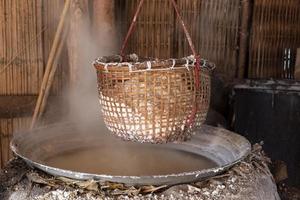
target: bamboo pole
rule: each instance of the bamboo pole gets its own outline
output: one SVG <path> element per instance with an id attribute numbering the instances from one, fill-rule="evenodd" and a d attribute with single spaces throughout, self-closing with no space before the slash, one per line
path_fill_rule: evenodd
<path id="1" fill-rule="evenodd" d="M 40 119 L 46 106 L 48 96 L 49 96 L 50 91 L 52 84 L 54 80 L 54 78 L 57 68 L 59 59 L 63 49 L 64 45 L 66 42 L 67 34 L 68 36 L 68 30 L 70 30 L 66 28 L 63 33 L 62 39 L 57 49 L 57 55 L 54 60 L 53 63 L 53 67 L 49 75 L 48 83 L 45 92 L 44 100 L 42 102 L 40 107 L 40 111 L 38 115 L 37 119 Z"/>
<path id="2" fill-rule="evenodd" d="M 241 25 L 240 32 L 239 47 L 238 66 L 238 75 L 237 73 L 238 78 L 244 78 L 246 69 L 247 67 L 247 61 L 248 55 L 247 57 L 249 46 L 249 30 L 250 26 L 251 10 L 250 1 L 248 0 L 244 0 L 242 1 L 241 10 Z"/>
<path id="3" fill-rule="evenodd" d="M 30 128 L 33 129 L 36 123 L 39 119 L 44 110 L 53 80 L 53 78 L 51 78 L 55 73 L 57 67 L 54 66 L 54 65 L 56 61 L 59 56 L 59 52 L 58 51 L 62 42 L 62 35 L 67 14 L 70 7 L 70 4 L 71 0 L 66 0 L 65 3 L 58 26 L 54 39 L 49 56 L 46 67 L 40 91 L 36 105 L 33 116 Z"/>

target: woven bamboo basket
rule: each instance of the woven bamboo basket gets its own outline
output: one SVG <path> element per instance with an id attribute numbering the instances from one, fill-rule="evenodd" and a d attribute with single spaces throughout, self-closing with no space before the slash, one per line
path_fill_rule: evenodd
<path id="1" fill-rule="evenodd" d="M 185 58 L 164 60 L 154 59 L 143 59 L 139 58 L 134 54 L 125 57 L 125 63 L 120 56 L 101 57 L 93 63 L 97 71 L 99 99 L 101 106 L 105 124 L 112 133 L 126 140 L 142 142 L 161 143 L 183 140 L 189 138 L 194 128 L 202 124 L 206 117 L 210 101 L 210 75 L 213 65 L 205 60 L 200 60 L 200 88 L 196 91 L 194 81 L 194 74 L 195 60 L 193 56 Z M 197 114 L 196 112 L 194 123 L 188 123 L 191 116 L 194 105 L 197 105 Z"/>

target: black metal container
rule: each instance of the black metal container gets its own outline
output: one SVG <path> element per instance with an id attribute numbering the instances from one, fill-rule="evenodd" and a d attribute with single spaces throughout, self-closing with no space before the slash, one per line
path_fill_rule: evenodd
<path id="1" fill-rule="evenodd" d="M 293 185 L 300 185 L 300 82 L 288 80 L 278 81 L 269 80 L 267 81 L 248 80 L 242 84 L 235 85 L 233 91 L 233 102 L 232 106 L 233 110 L 233 126 L 235 131 L 243 135 L 253 143 L 257 142 L 264 141 L 264 148 L 267 154 L 274 160 L 281 160 L 287 163 L 289 177 L 288 182 Z"/>

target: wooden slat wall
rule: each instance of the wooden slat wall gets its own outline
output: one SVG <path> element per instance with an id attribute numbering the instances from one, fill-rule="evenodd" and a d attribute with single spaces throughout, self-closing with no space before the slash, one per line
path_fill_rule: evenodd
<path id="1" fill-rule="evenodd" d="M 128 44 L 127 53 L 136 53 L 141 56 L 157 57 L 164 58 L 171 58 L 174 48 L 174 12 L 168 0 L 145 0 L 143 7 L 137 21 L 136 27 L 130 39 Z M 116 1 L 118 5 L 117 7 L 121 8 L 117 14 L 122 13 L 117 18 L 122 20 L 122 33 L 120 37 L 124 36 L 129 26 L 139 2 L 139 0 L 129 0 L 127 1 L 120 0 Z"/>
<path id="2" fill-rule="evenodd" d="M 201 56 L 217 64 L 217 70 L 225 75 L 229 78 L 234 78 L 237 68 L 237 54 L 239 19 L 239 12 L 240 0 L 178 0 L 177 2 L 181 13 L 186 24 L 191 34 L 196 47 Z M 162 58 L 179 57 L 192 55 L 182 30 L 178 23 L 175 13 L 168 0 L 146 0 L 141 12 L 138 18 L 138 22 L 135 30 L 130 40 L 130 44 L 128 50 L 130 53 L 134 52 L 142 56 L 149 56 Z M 123 9 L 118 12 L 122 15 L 118 18 L 123 20 L 122 32 L 123 36 L 128 29 L 130 20 L 132 21 L 133 13 L 137 7 L 139 0 L 131 0 L 125 1 L 119 0 L 119 7 Z"/>
<path id="3" fill-rule="evenodd" d="M 37 95 L 41 84 L 45 66 L 52 43 L 64 1 L 58 0 L 0 0 L 0 96 L 12 96 Z M 9 149 L 9 142 L 14 132 L 20 130 L 26 130 L 29 126 L 31 117 L 23 117 L 21 118 L 0 118 L 0 167 L 4 165 L 10 157 L 11 153 Z M 66 56 L 66 50 L 64 50 L 55 78 L 52 89 L 52 94 L 57 95 L 61 93 L 68 78 L 68 67 Z"/>
<path id="4" fill-rule="evenodd" d="M 31 117 L 23 117 L 21 118 L 13 118 L 1 119 L 0 122 L 0 168 L 12 157 L 12 153 L 10 150 L 9 145 L 13 135 L 12 133 L 16 133 L 16 132 L 24 130 L 30 127 Z"/>
<path id="5" fill-rule="evenodd" d="M 236 74 L 237 60 L 237 55 L 239 24 L 240 1 L 238 0 L 177 0 L 178 4 L 184 19 L 189 29 L 197 50 L 200 56 L 215 63 L 217 67 L 217 71 L 223 74 L 230 79 L 234 78 Z M 177 56 L 180 57 L 190 55 L 191 52 L 184 34 L 178 22 L 176 28 L 177 33 L 176 37 L 178 42 Z"/>
<path id="6" fill-rule="evenodd" d="M 285 78 L 292 79 L 294 76 L 294 71 L 296 51 L 300 46 L 300 0 L 254 0 L 253 17 L 249 55 L 249 65 L 248 76 L 251 78 Z"/>
<path id="7" fill-rule="evenodd" d="M 59 0 L 21 0 L 0 0 L 0 57 L 0 95 L 34 95 L 38 94 L 43 75 L 45 63 L 46 63 L 58 22 L 63 5 L 64 2 Z M 52 93 L 57 94 L 61 91 L 66 75 L 66 67 L 60 67 L 67 64 L 64 62 L 59 62 L 61 66 L 58 67 L 58 71 L 52 88 Z M 67 59 L 60 59 L 63 61 Z"/>
<path id="8" fill-rule="evenodd" d="M 42 8 L 41 1 L 26 0 L 22 1 L 14 0 L 9 1 L 5 0 L 0 0 L 0 83 L 0 95 L 14 95 L 37 94 L 42 78 L 44 69 L 43 64 L 42 35 L 43 33 L 41 16 Z M 1 165 L 5 164 L 11 155 L 9 148 L 9 142 L 15 130 L 21 127 L 25 128 L 28 120 L 27 118 L 12 118 L 0 119 L 0 144 L 1 150 L 0 154 L 1 160 Z"/>
<path id="9" fill-rule="evenodd" d="M 4 0 L 0 0 L 0 47 L 0 82 L 1 80 L 0 89 L 0 95 L 13 95 L 36 94 L 38 93 L 39 87 L 43 73 L 43 63 L 42 40 L 42 19 L 41 15 L 42 9 L 41 1 L 37 0 L 9 0 L 11 1 Z M 10 62 L 11 64 L 4 72 L 3 70 Z"/>

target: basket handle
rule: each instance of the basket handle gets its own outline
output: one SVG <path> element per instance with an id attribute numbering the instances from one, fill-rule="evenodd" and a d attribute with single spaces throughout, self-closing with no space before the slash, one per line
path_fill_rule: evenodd
<path id="1" fill-rule="evenodd" d="M 132 21 L 128 31 L 124 40 L 120 51 L 120 55 L 121 55 L 123 59 L 124 57 L 124 51 L 127 45 L 129 38 L 131 35 L 135 26 L 137 19 L 138 16 L 141 10 L 142 6 L 144 2 L 144 0 L 140 0 L 139 4 L 138 5 L 137 9 L 135 13 Z"/>
<path id="2" fill-rule="evenodd" d="M 195 47 L 192 41 L 191 37 L 181 16 L 176 2 L 174 1 L 176 0 L 170 0 L 174 8 L 178 19 L 182 27 L 184 32 L 193 55 L 194 55 L 196 59 L 198 58 L 200 62 L 200 57 L 197 53 L 195 49 Z M 143 3 L 144 5 L 144 0 L 140 0 L 137 9 L 135 13 L 129 29 L 124 40 L 120 51 L 120 54 L 123 58 L 124 56 L 124 52 L 128 42 L 129 38 L 131 35 L 133 31 L 137 21 L 137 18 L 141 10 Z"/>
<path id="3" fill-rule="evenodd" d="M 200 55 L 198 55 L 196 51 L 190 35 L 183 20 L 181 15 L 180 14 L 177 4 L 174 0 L 170 0 L 175 10 L 178 19 L 182 27 L 186 37 L 188 41 L 189 46 L 196 60 L 195 67 L 194 72 L 195 70 L 195 81 L 194 81 L 197 91 L 200 87 Z M 127 45 L 129 38 L 133 31 L 136 24 L 137 18 L 141 10 L 144 0 L 140 0 L 129 29 L 127 33 L 124 41 L 121 48 L 120 54 L 124 59 L 124 51 Z M 187 122 L 186 126 L 190 126 L 195 123 L 195 120 L 197 112 L 197 106 L 198 104 L 196 99 L 195 102 L 193 106 L 192 112 Z"/>

